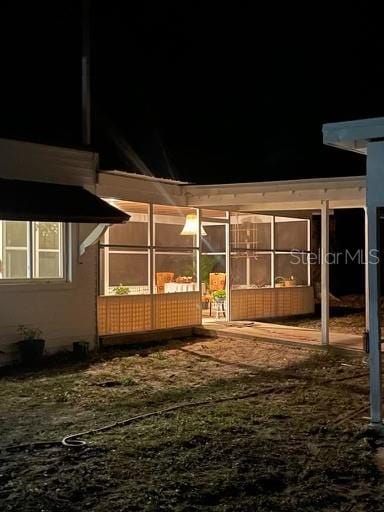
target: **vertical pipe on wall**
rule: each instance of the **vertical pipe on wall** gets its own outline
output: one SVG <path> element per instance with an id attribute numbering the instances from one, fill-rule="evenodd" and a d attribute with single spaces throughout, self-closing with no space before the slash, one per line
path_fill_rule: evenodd
<path id="1" fill-rule="evenodd" d="M 91 98 L 90 75 L 90 0 L 83 0 L 82 5 L 82 82 L 82 143 L 87 146 L 91 144 Z"/>
<path id="2" fill-rule="evenodd" d="M 321 202 L 321 341 L 323 345 L 329 345 L 329 201 L 325 200 Z"/>

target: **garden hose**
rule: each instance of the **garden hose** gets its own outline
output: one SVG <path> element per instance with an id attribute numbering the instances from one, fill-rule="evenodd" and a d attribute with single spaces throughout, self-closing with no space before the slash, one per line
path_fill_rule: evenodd
<path id="1" fill-rule="evenodd" d="M 25 449 L 30 449 L 38 447 L 59 446 L 63 446 L 73 448 L 81 448 L 88 445 L 86 441 L 79 439 L 81 437 L 92 435 L 128 425 L 130 423 L 151 417 L 159 416 L 173 412 L 177 410 L 220 403 L 233 400 L 241 400 L 261 395 L 286 391 L 297 387 L 297 383 L 293 383 L 282 386 L 275 386 L 247 393 L 213 399 L 208 399 L 178 404 L 165 408 L 133 416 L 101 427 L 79 432 L 65 436 L 61 441 L 39 441 L 35 442 L 9 446 L 0 448 L 0 450 L 13 451 L 17 451 Z M 352 380 L 367 376 L 367 372 L 351 376 L 325 380 L 320 384 L 332 384 L 348 380 Z M 335 422 L 330 425 L 337 425 L 351 417 L 366 409 L 368 404 L 353 411 L 347 415 L 337 418 Z"/>

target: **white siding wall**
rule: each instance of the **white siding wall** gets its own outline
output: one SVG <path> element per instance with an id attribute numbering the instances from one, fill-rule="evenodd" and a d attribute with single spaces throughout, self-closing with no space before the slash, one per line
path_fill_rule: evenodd
<path id="1" fill-rule="evenodd" d="M 97 247 L 90 247 L 78 262 L 77 253 L 77 228 L 75 224 L 72 228 L 73 239 L 72 244 L 72 278 L 71 282 L 53 283 L 40 283 L 32 282 L 25 284 L 12 284 L 0 283 L 0 352 L 0 365 L 5 364 L 16 357 L 14 342 L 20 339 L 16 332 L 18 325 L 23 324 L 30 327 L 39 327 L 43 332 L 47 353 L 65 349 L 72 350 L 72 342 L 78 340 L 86 340 L 91 342 L 91 348 L 95 346 L 96 336 L 97 257 Z"/>
<path id="2" fill-rule="evenodd" d="M 78 340 L 88 340 L 94 347 L 96 339 L 97 260 L 97 247 L 90 247 L 80 259 L 78 255 L 78 238 L 82 239 L 95 225 L 72 225 L 70 229 L 71 233 L 71 270 L 68 282 L 55 283 L 31 282 L 20 284 L 12 284 L 0 281 L 0 365 L 6 364 L 16 357 L 15 343 L 19 337 L 16 332 L 18 325 L 23 324 L 30 327 L 39 327 L 43 332 L 47 353 L 65 349 L 72 350 L 72 342 Z M 83 186 L 94 193 L 96 182 L 97 154 L 86 151 L 4 139 L 0 139 L 0 177 Z"/>

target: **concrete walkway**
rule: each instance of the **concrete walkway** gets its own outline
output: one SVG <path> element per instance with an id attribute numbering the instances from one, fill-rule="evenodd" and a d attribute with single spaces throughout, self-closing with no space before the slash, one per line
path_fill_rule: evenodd
<path id="1" fill-rule="evenodd" d="M 254 321 L 238 321 L 230 322 L 210 320 L 204 323 L 202 327 L 195 328 L 195 331 L 204 335 L 233 336 L 251 338 L 257 338 L 292 345 L 297 345 L 310 346 L 314 348 L 322 348 L 320 331 L 314 329 L 297 327 Z M 363 351 L 363 341 L 361 335 L 330 332 L 330 346 L 333 347 L 356 351 Z"/>

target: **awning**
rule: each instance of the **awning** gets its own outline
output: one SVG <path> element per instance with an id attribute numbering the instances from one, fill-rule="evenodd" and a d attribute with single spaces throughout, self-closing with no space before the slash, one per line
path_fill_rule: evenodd
<path id="1" fill-rule="evenodd" d="M 0 179 L 0 220 L 44 221 L 54 221 L 84 223 L 102 223 L 109 224 L 122 223 L 128 221 L 130 216 L 124 212 L 112 206 L 95 195 L 80 187 L 18 180 Z"/>

